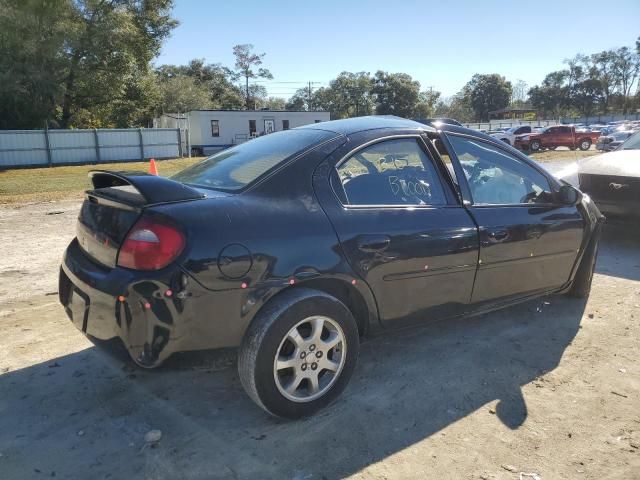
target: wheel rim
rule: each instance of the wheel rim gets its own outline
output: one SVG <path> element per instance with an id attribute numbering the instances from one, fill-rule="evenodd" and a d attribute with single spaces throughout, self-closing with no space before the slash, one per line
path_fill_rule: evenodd
<path id="1" fill-rule="evenodd" d="M 312 316 L 302 320 L 289 330 L 279 345 L 274 360 L 273 369 L 274 379 L 279 392 L 286 398 L 292 401 L 301 403 L 313 401 L 328 392 L 340 375 L 346 360 L 346 340 L 343 330 L 335 320 L 324 316 Z"/>
<path id="2" fill-rule="evenodd" d="M 585 141 L 582 144 L 582 148 L 583 150 L 587 150 L 588 149 L 590 145 L 589 142 Z"/>
<path id="3" fill-rule="evenodd" d="M 539 143 L 534 141 L 535 142 L 532 142 L 531 146 L 532 150 L 538 150 L 539 148 Z"/>

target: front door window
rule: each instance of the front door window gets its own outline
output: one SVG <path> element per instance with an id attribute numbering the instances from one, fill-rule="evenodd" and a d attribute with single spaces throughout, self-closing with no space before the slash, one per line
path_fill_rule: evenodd
<path id="1" fill-rule="evenodd" d="M 466 175 L 474 204 L 489 205 L 549 204 L 553 202 L 553 197 L 549 183 L 546 177 L 537 170 L 497 147 L 478 140 L 454 136 L 449 139 Z"/>

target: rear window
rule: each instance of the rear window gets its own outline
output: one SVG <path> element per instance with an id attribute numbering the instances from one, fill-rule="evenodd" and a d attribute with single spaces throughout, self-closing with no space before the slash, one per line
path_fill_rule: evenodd
<path id="1" fill-rule="evenodd" d="M 325 141 L 335 137 L 336 133 L 322 130 L 308 129 L 295 129 L 274 133 L 248 141 L 235 147 L 222 151 L 174 175 L 171 179 L 193 186 L 225 191 L 237 191 L 242 189 L 282 163 Z"/>

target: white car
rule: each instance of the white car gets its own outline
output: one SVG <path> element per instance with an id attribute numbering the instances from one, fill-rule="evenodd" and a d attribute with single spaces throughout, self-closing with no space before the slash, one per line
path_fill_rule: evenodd
<path id="1" fill-rule="evenodd" d="M 494 133 L 490 135 L 510 145 L 513 145 L 517 135 L 531 133 L 535 131 L 534 127 L 527 125 L 518 125 L 520 126 L 515 126 L 508 129 L 503 132 Z"/>

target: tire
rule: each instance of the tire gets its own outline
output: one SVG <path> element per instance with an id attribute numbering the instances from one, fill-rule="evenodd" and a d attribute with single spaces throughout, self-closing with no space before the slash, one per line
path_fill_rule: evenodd
<path id="1" fill-rule="evenodd" d="M 592 143 L 590 139 L 582 139 L 579 144 L 579 147 L 581 151 L 585 151 L 590 149 Z"/>
<path id="2" fill-rule="evenodd" d="M 359 336 L 357 324 L 352 314 L 342 302 L 323 292 L 305 288 L 297 288 L 285 292 L 274 299 L 261 310 L 248 328 L 241 345 L 238 360 L 238 369 L 241 382 L 246 392 L 256 404 L 273 416 L 295 419 L 311 415 L 329 404 L 344 390 L 356 366 L 359 350 Z M 314 325 L 323 325 L 320 329 L 323 336 L 313 341 Z M 327 346 L 337 338 L 342 340 L 329 350 Z M 294 341 L 290 335 L 295 330 L 298 339 Z M 332 370 L 321 367 L 332 365 Z M 312 378 L 315 378 L 315 394 Z M 278 358 L 282 359 L 278 368 Z"/>
<path id="3" fill-rule="evenodd" d="M 538 140 L 532 140 L 529 145 L 529 148 L 532 152 L 539 151 L 541 147 L 540 141 Z"/>
<path id="4" fill-rule="evenodd" d="M 593 233 L 593 237 L 588 245 L 577 271 L 572 286 L 566 295 L 576 298 L 586 298 L 589 296 L 596 264 L 597 258 L 600 233 L 599 226 L 597 231 Z"/>

